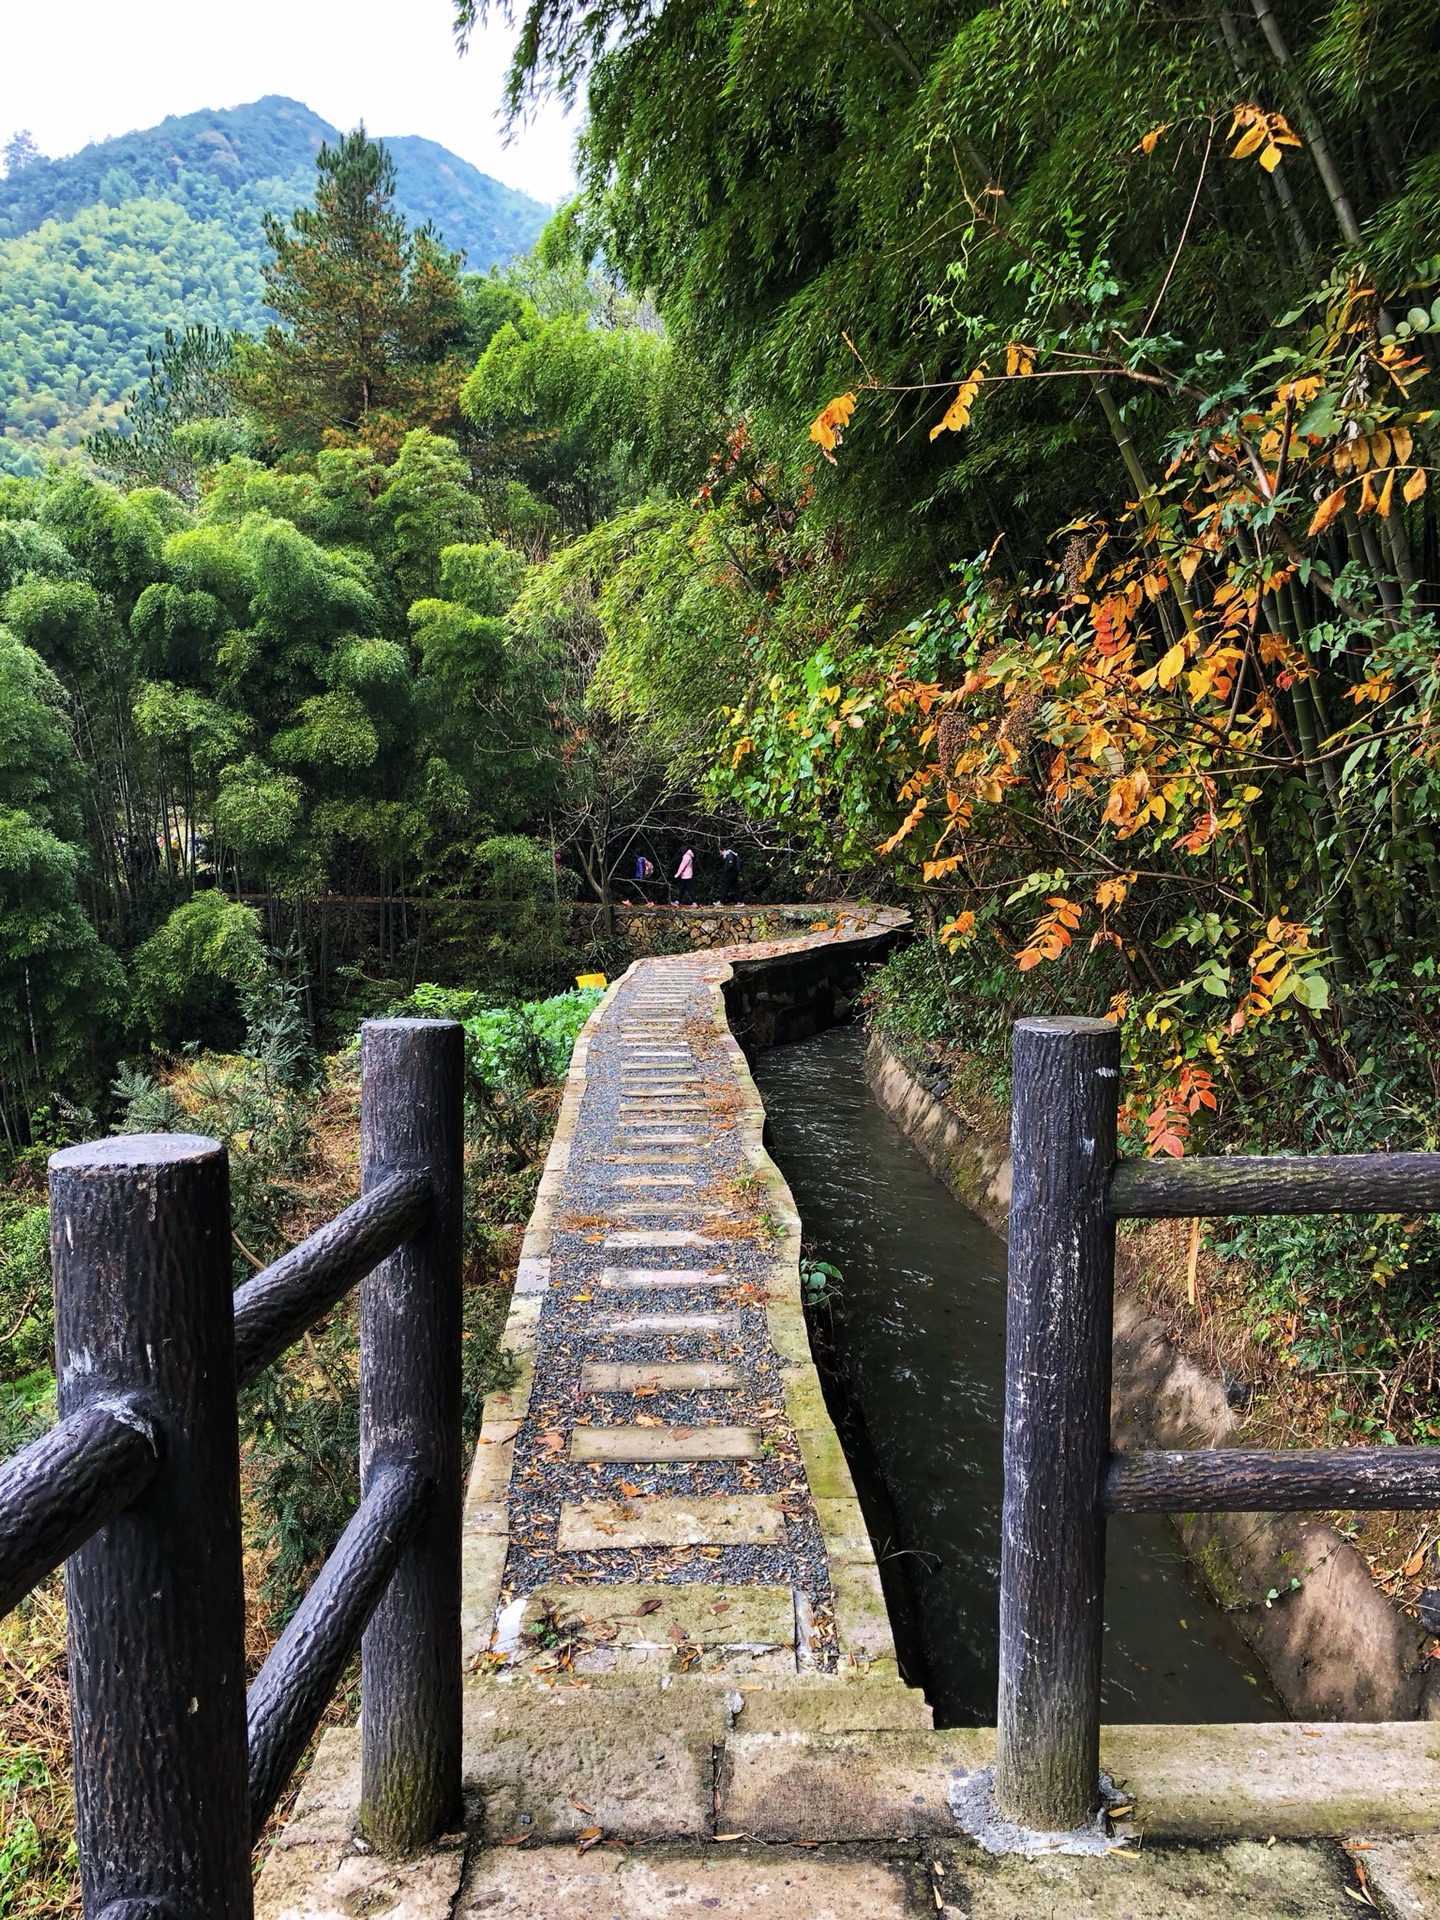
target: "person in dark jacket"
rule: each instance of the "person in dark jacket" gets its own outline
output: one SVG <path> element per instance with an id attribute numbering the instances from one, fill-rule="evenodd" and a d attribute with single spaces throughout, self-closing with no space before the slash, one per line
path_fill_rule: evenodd
<path id="1" fill-rule="evenodd" d="M 744 904 L 739 898 L 740 872 L 740 857 L 735 850 L 727 848 L 721 850 L 721 879 L 720 894 L 716 904 Z"/>

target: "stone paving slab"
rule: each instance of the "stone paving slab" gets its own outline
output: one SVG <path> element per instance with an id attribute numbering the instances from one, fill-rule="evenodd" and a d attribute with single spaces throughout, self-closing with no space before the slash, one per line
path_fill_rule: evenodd
<path id="1" fill-rule="evenodd" d="M 722 1287 L 735 1285 L 735 1276 L 728 1272 L 705 1269 L 605 1267 L 602 1271 L 599 1284 L 603 1288 L 638 1291 L 651 1291 L 676 1287 Z"/>
<path id="2" fill-rule="evenodd" d="M 1436 1920 L 1440 1913 L 1440 1840 L 1434 1835 L 1372 1842 L 1368 1840 L 1353 1841 L 1347 1851 L 1358 1872 L 1363 1873 L 1373 1895 L 1379 1899 L 1393 1920 Z"/>
<path id="3" fill-rule="evenodd" d="M 697 1857 L 694 1853 L 616 1851 L 602 1845 L 583 1854 L 549 1847 L 483 1854 L 476 1859 L 457 1908 L 457 1920 L 493 1916 L 498 1920 L 740 1920 L 905 1920 L 917 1910 L 908 1901 L 903 1873 L 883 1862 L 825 1860 L 794 1849 L 793 1856 L 715 1846 Z"/>
<path id="4" fill-rule="evenodd" d="M 1184 1726 L 1113 1726 L 1102 1728 L 1101 1766 L 1133 1800 L 1135 1828 L 1152 1837 L 1191 1841 L 1250 1835 L 1305 1839 L 1323 1835 L 1432 1832 L 1440 1828 L 1440 1730 L 1431 1723 L 1330 1723 L 1319 1729 L 1284 1723 Z M 747 1734 L 742 1723 L 727 1742 L 719 1785 L 721 1817 L 737 1827 L 780 1841 L 799 1838 L 841 1841 L 954 1834 L 951 1794 L 994 1762 L 994 1729 L 808 1735 L 796 1731 Z"/>
<path id="5" fill-rule="evenodd" d="M 743 1839 L 702 1849 L 593 1847 L 584 1852 L 543 1847 L 477 1855 L 456 1908 L 457 1920 L 561 1920 L 815 1920 L 959 1920 L 1209 1920 L 1244 1914 L 1259 1920 L 1334 1920 L 1357 1909 L 1346 1897 L 1347 1876 L 1332 1847 L 1241 1842 L 1218 1850 L 1166 1849 L 1105 1861 L 1056 1858 L 1038 1862 L 991 1860 L 958 1853 L 920 1855 L 849 1849 L 758 1848 Z"/>
<path id="6" fill-rule="evenodd" d="M 579 1591 L 557 1587 L 532 1594 L 524 1611 L 527 1622 L 538 1621 L 547 1611 L 555 1616 L 603 1623 L 613 1628 L 619 1645 L 660 1646 L 670 1652 L 687 1643 L 699 1646 L 794 1646 L 794 1599 L 791 1587 L 687 1584 L 674 1589 L 659 1585 L 616 1586 Z"/>
<path id="7" fill-rule="evenodd" d="M 776 1496 L 701 1496 L 697 1498 L 640 1496 L 632 1500 L 579 1502 L 562 1507 L 559 1531 L 560 1546 L 575 1551 L 631 1546 L 725 1546 L 740 1541 L 750 1544 L 780 1544 L 785 1540 L 784 1508 Z"/>
<path id="8" fill-rule="evenodd" d="M 648 1463 L 653 1462 L 700 1462 L 757 1459 L 762 1455 L 763 1435 L 755 1428 L 712 1426 L 698 1428 L 619 1426 L 591 1428 L 577 1425 L 572 1431 L 571 1458 L 578 1462 Z"/>
<path id="9" fill-rule="evenodd" d="M 655 1362 L 631 1363 L 587 1362 L 581 1367 L 580 1388 L 581 1394 L 646 1394 L 658 1391 L 736 1391 L 743 1384 L 736 1368 L 717 1363 Z"/>

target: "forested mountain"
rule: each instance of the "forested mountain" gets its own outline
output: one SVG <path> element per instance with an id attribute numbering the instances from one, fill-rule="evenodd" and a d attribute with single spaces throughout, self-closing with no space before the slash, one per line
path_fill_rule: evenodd
<path id="1" fill-rule="evenodd" d="M 266 251 L 261 219 L 267 210 L 287 212 L 312 196 L 316 153 L 337 131 L 299 102 L 270 95 L 246 106 L 168 118 L 158 126 L 95 144 L 66 159 L 35 159 L 0 180 L 0 472 L 38 470 L 35 455 L 77 442 L 114 416 L 121 401 L 146 376 L 145 350 L 169 328 L 198 323 L 259 332 L 267 319 L 260 268 Z M 398 170 L 397 209 L 415 225 L 432 220 L 449 247 L 464 253 L 471 271 L 482 271 L 531 245 L 547 210 L 428 139 L 403 136 L 388 143 Z"/>

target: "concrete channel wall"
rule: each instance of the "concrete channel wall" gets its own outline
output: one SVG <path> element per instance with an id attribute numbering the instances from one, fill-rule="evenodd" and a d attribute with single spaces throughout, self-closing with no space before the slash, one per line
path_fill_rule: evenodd
<path id="1" fill-rule="evenodd" d="M 1297 1718 L 1364 1721 L 1440 1719 L 1440 1664 L 1425 1657 L 1431 1638 L 1376 1588 L 1360 1553 L 1320 1516 L 1247 1514 L 1176 1515 L 1173 1521 L 1192 1560 L 1254 1650 L 1286 1705 Z M 1238 1444 L 1239 1425 L 1221 1381 L 1195 1365 L 1145 1307 L 1138 1286 L 1144 1258 L 1144 1233 L 1131 1233 L 1118 1240 L 1114 1339 L 1113 1440 L 1120 1449 L 1220 1447 Z M 867 1078 L 878 1103 L 895 1119 L 950 1191 L 1004 1237 L 1010 1193 L 1009 1142 L 986 1135 L 930 1094 L 880 1036 L 871 1036 L 866 1055 Z"/>

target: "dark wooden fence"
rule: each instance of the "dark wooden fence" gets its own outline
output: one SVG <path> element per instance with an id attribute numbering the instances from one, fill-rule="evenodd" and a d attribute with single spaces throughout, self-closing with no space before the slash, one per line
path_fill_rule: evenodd
<path id="1" fill-rule="evenodd" d="M 1099 1730 L 1106 1514 L 1113 1512 L 1389 1510 L 1440 1506 L 1440 1448 L 1381 1447 L 1317 1451 L 1195 1450 L 1116 1455 L 1110 1451 L 1111 1349 L 1116 1219 L 1440 1210 L 1440 1154 L 1190 1158 L 1177 1162 L 1116 1160 L 1120 1046 L 1116 1026 L 1093 1018 L 1037 1018 L 1018 1022 L 1014 1034 L 1001 1620 L 996 1796 L 1002 1811 L 1032 1830 L 1067 1831 L 1091 1819 L 1099 1804 Z"/>
<path id="2" fill-rule="evenodd" d="M 56 1153 L 50 1164 L 59 1425 L 0 1469 L 0 1611 L 65 1561 L 77 1825 L 84 1908 L 89 1920 L 249 1920 L 252 1843 L 281 1795 L 357 1645 L 362 1655 L 362 1825 L 372 1843 L 394 1853 L 427 1841 L 460 1813 L 460 1657 L 462 1032 L 453 1021 L 371 1021 L 362 1035 L 361 1200 L 233 1293 L 227 1155 L 216 1141 L 188 1134 L 119 1136 Z M 236 1394 L 361 1282 L 361 1501 L 351 1523 L 247 1693 Z"/>

